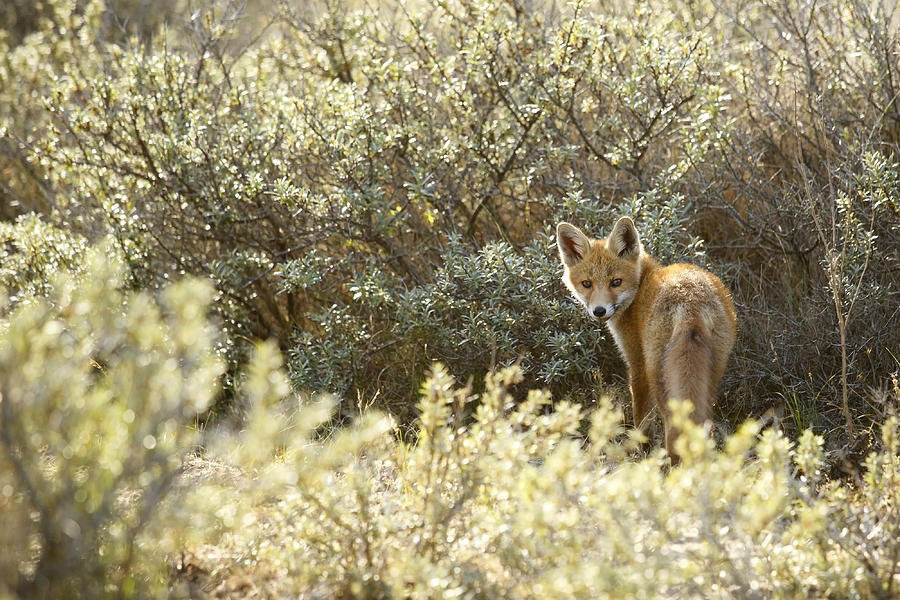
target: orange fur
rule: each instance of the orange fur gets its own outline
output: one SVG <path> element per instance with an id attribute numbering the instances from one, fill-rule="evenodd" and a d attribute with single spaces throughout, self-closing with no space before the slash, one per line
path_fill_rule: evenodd
<path id="1" fill-rule="evenodd" d="M 664 267 L 643 251 L 636 227 L 630 218 L 624 216 L 617 223 L 606 239 L 591 239 L 572 224 L 560 223 L 557 228 L 557 241 L 564 270 L 563 281 L 575 297 L 580 300 L 592 318 L 605 323 L 612 334 L 628 367 L 635 426 L 640 428 L 653 402 L 659 407 L 665 425 L 667 450 L 673 459 L 677 460 L 673 445 L 678 433 L 671 427 L 667 401 L 674 398 L 693 401 L 692 417 L 698 424 L 710 419 L 717 388 L 733 346 L 736 330 L 736 315 L 730 294 L 718 278 L 702 268 L 680 263 Z"/>

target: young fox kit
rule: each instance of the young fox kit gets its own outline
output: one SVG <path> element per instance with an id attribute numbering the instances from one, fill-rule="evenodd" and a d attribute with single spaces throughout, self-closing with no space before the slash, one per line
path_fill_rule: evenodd
<path id="1" fill-rule="evenodd" d="M 606 324 L 627 363 L 635 426 L 641 428 L 652 401 L 658 406 L 664 422 L 666 447 L 670 456 L 677 460 L 673 446 L 677 433 L 671 427 L 667 403 L 672 398 L 691 400 L 694 406 L 692 419 L 699 424 L 710 418 L 716 390 L 735 340 L 736 318 L 732 298 L 719 279 L 704 269 L 688 264 L 675 264 L 664 267 L 643 251 L 636 226 L 629 217 L 619 218 L 607 239 L 591 239 L 573 225 L 562 221 L 557 228 L 557 242 L 564 269 L 563 281 L 575 297 L 583 303 L 590 317 Z"/>

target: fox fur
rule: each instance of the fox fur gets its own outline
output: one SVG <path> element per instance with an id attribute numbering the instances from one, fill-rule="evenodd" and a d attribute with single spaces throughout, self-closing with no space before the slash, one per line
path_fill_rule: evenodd
<path id="1" fill-rule="evenodd" d="M 736 316 L 731 295 L 718 278 L 700 267 L 679 263 L 663 267 L 643 250 L 637 229 L 631 217 L 621 217 L 607 238 L 591 239 L 574 225 L 562 221 L 557 227 L 557 243 L 564 270 L 563 281 L 574 297 L 582 303 L 590 317 L 606 324 L 627 364 L 635 427 L 641 428 L 650 409 L 655 404 L 663 417 L 666 449 L 674 461 L 679 460 L 673 446 L 679 432 L 673 430 L 668 408 L 669 399 L 690 400 L 693 404 L 692 420 L 701 424 L 710 419 L 717 389 L 735 340 Z"/>

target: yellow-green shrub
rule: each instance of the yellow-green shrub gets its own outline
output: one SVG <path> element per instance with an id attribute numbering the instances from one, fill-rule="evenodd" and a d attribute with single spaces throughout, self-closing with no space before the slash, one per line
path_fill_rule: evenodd
<path id="1" fill-rule="evenodd" d="M 807 432 L 796 448 L 780 433 L 747 422 L 718 449 L 705 432 L 688 421 L 689 405 L 675 405 L 674 414 L 685 430 L 678 443 L 683 462 L 670 469 L 660 449 L 644 457 L 622 427 L 622 413 L 605 402 L 591 414 L 565 402 L 550 410 L 548 394 L 535 392 L 517 406 L 505 389 L 522 377 L 514 367 L 489 376 L 470 421 L 465 417 L 476 398 L 437 366 L 423 387 L 417 433 L 411 443 L 402 441 L 391 420 L 376 413 L 364 414 L 357 425 L 323 437 L 312 432 L 328 417 L 327 403 L 303 404 L 288 428 L 283 416 L 259 403 L 246 433 L 225 443 L 221 459 L 245 467 L 241 495 L 217 494 L 231 506 L 232 537 L 219 553 L 236 557 L 229 563 L 205 563 L 212 571 L 211 584 L 227 591 L 229 574 L 275 597 L 318 595 L 363 598 L 698 598 L 890 597 L 900 546 L 893 506 L 898 470 L 895 420 L 884 426 L 884 449 L 868 458 L 868 474 L 858 488 L 822 479 L 822 439 Z M 276 370 L 256 381 L 280 381 Z M 581 425 L 590 422 L 586 440 Z"/>
<path id="2" fill-rule="evenodd" d="M 223 367 L 211 350 L 214 333 L 206 318 L 212 291 L 209 285 L 188 279 L 165 289 L 158 300 L 147 293 L 123 294 L 121 261 L 106 260 L 111 248 L 97 248 L 86 255 L 83 276 L 62 272 L 55 275 L 46 296 L 10 308 L 5 300 L 0 307 L 0 509 L 0 577 L 8 591 L 31 597 L 99 597 L 145 591 L 157 581 L 162 561 L 145 559 L 141 533 L 182 469 L 182 458 L 197 438 L 192 422 L 213 396 Z"/>

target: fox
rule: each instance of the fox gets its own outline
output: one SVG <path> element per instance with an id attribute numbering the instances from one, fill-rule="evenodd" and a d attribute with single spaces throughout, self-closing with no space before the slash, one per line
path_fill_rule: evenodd
<path id="1" fill-rule="evenodd" d="M 636 225 L 630 217 L 624 216 L 618 219 L 608 237 L 594 240 L 569 222 L 560 222 L 556 229 L 559 254 L 564 269 L 563 282 L 570 292 L 584 307 L 589 317 L 607 326 L 627 366 L 634 426 L 641 431 L 650 408 L 655 404 L 663 418 L 666 450 L 674 465 L 680 460 L 674 446 L 678 433 L 672 426 L 668 406 L 670 399 L 689 400 L 693 405 L 691 419 L 700 425 L 710 420 L 717 390 L 735 341 L 737 322 L 732 296 L 717 276 L 698 266 L 681 263 L 664 266 L 644 251 Z"/>

